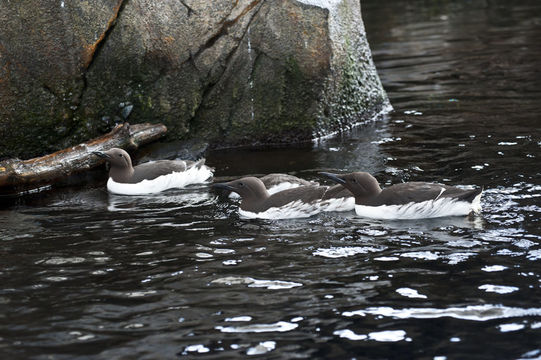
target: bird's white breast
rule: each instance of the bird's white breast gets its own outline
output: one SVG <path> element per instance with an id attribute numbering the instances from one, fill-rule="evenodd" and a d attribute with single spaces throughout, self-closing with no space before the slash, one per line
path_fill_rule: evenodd
<path id="1" fill-rule="evenodd" d="M 138 183 L 119 183 L 110 178 L 107 183 L 107 187 L 108 191 L 114 194 L 125 195 L 140 195 L 156 193 L 173 188 L 181 188 L 191 184 L 204 183 L 208 181 L 213 176 L 211 168 L 202 165 L 199 169 L 194 167 L 182 172 L 175 172 L 165 175 L 163 175 L 151 180 L 144 180 Z"/>
<path id="2" fill-rule="evenodd" d="M 256 213 L 239 209 L 239 213 L 242 217 L 249 218 L 271 219 L 306 218 L 321 212 L 321 208 L 319 202 L 307 203 L 297 200 L 280 207 L 273 207 L 263 212 Z"/>
<path id="3" fill-rule="evenodd" d="M 377 219 L 415 219 L 432 218 L 450 216 L 462 216 L 467 215 L 471 212 L 479 212 L 481 209 L 480 200 L 481 194 L 479 194 L 472 203 L 465 201 L 459 201 L 446 197 L 435 200 L 430 200 L 416 203 L 414 202 L 402 205 L 385 205 L 377 206 L 355 205 L 356 214 L 362 217 Z"/>
<path id="4" fill-rule="evenodd" d="M 333 198 L 321 201 L 320 206 L 322 211 L 330 212 L 335 211 L 349 211 L 354 210 L 355 206 L 355 197 L 343 197 L 341 198 Z"/>

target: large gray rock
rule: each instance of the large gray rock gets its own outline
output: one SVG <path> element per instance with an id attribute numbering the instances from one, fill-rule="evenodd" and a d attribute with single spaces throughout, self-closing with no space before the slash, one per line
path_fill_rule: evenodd
<path id="1" fill-rule="evenodd" d="M 129 119 L 130 123 L 147 122 L 162 122 L 168 126 L 170 138 L 204 138 L 216 147 L 290 142 L 308 140 L 371 116 L 388 102 L 372 62 L 362 23 L 359 0 L 225 0 L 207 1 L 185 0 L 118 0 L 54 1 L 0 1 L 0 123 L 0 157 L 19 155 L 28 156 L 55 150 L 86 139 L 108 130 L 117 122 Z"/>

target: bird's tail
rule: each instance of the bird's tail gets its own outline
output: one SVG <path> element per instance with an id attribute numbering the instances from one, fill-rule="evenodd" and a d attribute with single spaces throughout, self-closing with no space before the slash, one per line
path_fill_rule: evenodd
<path id="1" fill-rule="evenodd" d="M 481 212 L 481 199 L 482 193 L 484 189 L 482 188 L 478 188 L 480 189 L 475 189 L 471 191 L 471 192 L 468 196 L 469 201 L 471 202 L 471 209 L 474 213 L 478 213 L 477 214 Z"/>
<path id="2" fill-rule="evenodd" d="M 204 158 L 202 158 L 196 161 L 186 161 L 185 160 L 187 169 L 195 168 L 196 169 L 201 169 L 205 164 L 206 159 Z"/>
<path id="3" fill-rule="evenodd" d="M 477 188 L 475 189 L 467 190 L 465 191 L 461 194 L 454 197 L 458 200 L 466 201 L 471 203 L 472 202 L 480 195 L 482 194 L 483 190 L 483 188 Z"/>
<path id="4" fill-rule="evenodd" d="M 204 165 L 205 165 L 206 159 L 204 158 L 202 158 L 198 160 L 192 165 L 195 167 L 199 169 Z"/>

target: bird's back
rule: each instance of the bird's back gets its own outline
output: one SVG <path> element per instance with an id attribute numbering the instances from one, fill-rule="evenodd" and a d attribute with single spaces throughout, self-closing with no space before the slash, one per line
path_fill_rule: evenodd
<path id="1" fill-rule="evenodd" d="M 134 167 L 134 173 L 131 179 L 130 178 L 130 183 L 137 183 L 144 180 L 152 180 L 160 176 L 169 174 L 175 172 L 182 172 L 187 169 L 186 162 L 182 160 L 159 160 L 157 161 L 144 163 Z"/>
<path id="2" fill-rule="evenodd" d="M 348 189 L 343 186 L 339 184 L 328 187 L 323 197 L 323 200 L 340 198 L 353 197 L 353 195 Z"/>
<path id="3" fill-rule="evenodd" d="M 265 202 L 266 208 L 275 207 L 281 207 L 291 202 L 296 201 L 300 201 L 304 203 L 311 203 L 321 199 L 325 193 L 327 187 L 321 186 L 315 186 L 312 185 L 308 186 L 302 186 L 295 188 L 284 190 L 274 194 L 269 197 Z"/>
<path id="4" fill-rule="evenodd" d="M 372 204 L 365 205 L 400 205 L 415 202 L 420 202 L 437 199 L 443 197 L 458 200 L 470 202 L 478 195 L 482 192 L 482 189 L 462 189 L 452 186 L 442 184 L 421 182 L 407 182 L 409 183 L 396 184 L 384 189 L 379 195 L 370 201 Z"/>
<path id="5" fill-rule="evenodd" d="M 261 177 L 261 179 L 265 185 L 267 189 L 281 184 L 286 183 L 296 184 L 300 186 L 319 185 L 316 183 L 310 182 L 292 175 L 279 173 L 272 173 Z"/>

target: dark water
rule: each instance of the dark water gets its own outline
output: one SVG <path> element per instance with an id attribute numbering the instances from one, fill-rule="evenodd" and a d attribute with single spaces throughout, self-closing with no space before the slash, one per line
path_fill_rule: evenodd
<path id="1" fill-rule="evenodd" d="M 352 213 L 328 213 L 305 219 L 282 221 L 242 220 L 236 213 L 236 205 L 200 187 L 145 197 L 109 196 L 102 187 L 74 188 L 48 194 L 23 205 L 0 211 L 1 242 L 0 301 L 0 358 L 5 359 L 167 359 L 188 356 L 203 358 L 233 358 L 262 353 L 262 358 L 359 359 L 541 359 L 541 163 L 541 2 L 466 1 L 460 2 L 420 1 L 395 2 L 363 1 L 364 18 L 380 74 L 396 112 L 343 136 L 316 145 L 270 151 L 232 151 L 209 154 L 208 163 L 216 167 L 217 178 L 282 171 L 315 180 L 320 170 L 373 172 L 381 182 L 389 184 L 407 180 L 442 181 L 451 184 L 485 186 L 483 216 L 471 218 L 458 217 L 416 221 L 373 221 L 355 218 Z"/>

